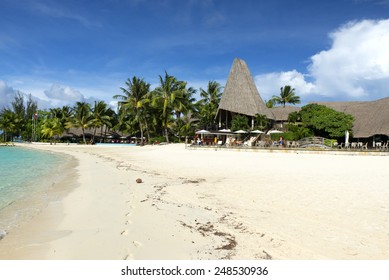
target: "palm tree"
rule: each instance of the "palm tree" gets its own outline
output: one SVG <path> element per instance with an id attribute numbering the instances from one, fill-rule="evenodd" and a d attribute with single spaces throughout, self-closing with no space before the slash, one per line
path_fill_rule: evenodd
<path id="1" fill-rule="evenodd" d="M 300 97 L 295 95 L 295 89 L 290 86 L 291 85 L 286 85 L 285 87 L 281 87 L 281 89 L 280 96 L 273 96 L 271 100 L 275 103 L 278 104 L 282 104 L 284 108 L 286 104 L 287 103 L 294 104 L 298 104 L 302 101 L 300 101 Z"/>
<path id="2" fill-rule="evenodd" d="M 150 101 L 149 96 L 150 88 L 150 84 L 145 82 L 144 80 L 135 76 L 131 79 L 133 80 L 129 79 L 125 83 L 127 87 L 125 88 L 122 87 L 120 88 L 125 95 L 115 95 L 114 98 L 116 99 L 120 99 L 119 106 L 122 106 L 125 110 L 135 110 L 136 114 L 136 121 L 138 122 L 141 135 L 141 145 L 145 144 L 144 143 L 143 135 L 144 133 L 144 125 L 147 126 L 146 120 L 144 116 L 144 111 L 145 107 Z"/>
<path id="3" fill-rule="evenodd" d="M 95 101 L 94 106 L 92 110 L 92 115 L 93 121 L 92 119 L 94 130 L 92 141 L 94 142 L 97 128 L 101 128 L 101 137 L 102 135 L 103 126 L 109 124 L 111 118 L 107 112 L 108 106 L 104 101 Z"/>
<path id="4" fill-rule="evenodd" d="M 253 128 L 263 130 L 268 128 L 270 123 L 269 120 L 266 115 L 260 114 L 256 114 L 255 117 L 255 127 Z"/>
<path id="5" fill-rule="evenodd" d="M 90 127 L 92 124 L 92 117 L 91 113 L 90 104 L 83 102 L 77 102 L 75 107 L 74 110 L 74 114 L 72 120 L 74 127 L 83 129 L 82 130 L 83 138 L 84 143 L 86 144 L 85 133 L 85 129 Z"/>
<path id="6" fill-rule="evenodd" d="M 50 145 L 52 145 L 52 141 L 56 135 L 57 136 L 58 136 L 62 134 L 64 130 L 61 126 L 60 118 L 59 120 L 57 117 L 52 117 L 54 118 L 46 118 L 43 122 L 41 129 L 41 131 L 42 135 L 48 137 L 50 140 Z M 54 142 L 55 144 L 55 139 Z"/>
<path id="7" fill-rule="evenodd" d="M 171 118 L 173 111 L 173 105 L 175 101 L 176 97 L 182 96 L 183 90 L 182 83 L 178 81 L 174 76 L 170 76 L 165 70 L 165 77 L 159 76 L 160 82 L 160 86 L 155 89 L 156 98 L 153 102 L 155 103 L 159 101 L 161 102 L 163 110 L 162 111 L 162 117 L 163 133 L 165 137 L 167 142 L 169 143 L 169 139 L 168 130 L 170 124 L 172 124 Z"/>
<path id="8" fill-rule="evenodd" d="M 181 141 L 181 137 L 185 137 L 190 135 L 194 135 L 195 129 L 196 126 L 199 120 L 193 116 L 193 114 L 190 110 L 187 114 L 183 115 L 183 117 L 179 119 L 176 119 L 175 124 L 175 126 L 179 140 L 180 141 Z"/>
<path id="9" fill-rule="evenodd" d="M 267 108 L 273 108 L 274 106 L 274 101 L 275 100 L 271 99 L 267 101 L 266 100 L 265 104 Z"/>
<path id="10" fill-rule="evenodd" d="M 222 90 L 223 88 L 218 82 L 214 81 L 208 81 L 207 91 L 200 88 L 200 95 L 202 98 L 198 103 L 200 108 L 201 122 L 205 129 L 214 125 L 217 111 L 222 94 Z"/>
<path id="11" fill-rule="evenodd" d="M 173 109 L 176 119 L 180 119 L 182 115 L 190 111 L 194 111 L 194 105 L 195 99 L 193 96 L 196 92 L 196 91 L 193 87 L 186 88 L 187 84 L 187 82 L 182 81 L 178 81 L 177 83 L 179 89 L 176 96 L 175 97 L 173 103 Z"/>
<path id="12" fill-rule="evenodd" d="M 18 123 L 18 118 L 16 114 L 12 111 L 8 109 L 3 109 L 0 115 L 0 129 L 4 130 L 3 131 L 3 138 L 4 142 L 7 142 L 8 136 L 9 133 L 12 139 L 12 134 L 16 127 L 16 123 Z"/>

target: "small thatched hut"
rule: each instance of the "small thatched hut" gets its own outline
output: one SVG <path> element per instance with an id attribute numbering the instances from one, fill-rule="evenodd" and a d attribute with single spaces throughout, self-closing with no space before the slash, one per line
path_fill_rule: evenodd
<path id="1" fill-rule="evenodd" d="M 228 128 L 231 123 L 232 117 L 236 114 L 242 114 L 251 117 L 252 127 L 254 123 L 254 116 L 258 114 L 265 115 L 270 119 L 274 119 L 274 117 L 270 110 L 268 109 L 260 96 L 247 65 L 243 60 L 236 58 L 233 62 L 219 106 L 217 114 L 217 118 L 219 122 L 219 128 L 223 127 Z"/>

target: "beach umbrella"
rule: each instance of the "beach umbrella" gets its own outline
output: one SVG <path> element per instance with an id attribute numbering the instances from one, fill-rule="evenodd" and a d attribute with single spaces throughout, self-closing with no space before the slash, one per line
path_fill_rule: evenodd
<path id="1" fill-rule="evenodd" d="M 247 132 L 243 130 L 239 130 L 234 132 L 234 133 L 240 134 L 247 133 Z"/>
<path id="2" fill-rule="evenodd" d="M 200 130 L 194 133 L 199 134 L 201 134 L 201 139 L 203 139 L 203 135 L 206 134 L 210 134 L 210 132 L 206 130 Z"/>
<path id="3" fill-rule="evenodd" d="M 265 133 L 263 131 L 259 130 L 254 130 L 252 131 L 251 132 L 251 133 L 260 134 Z"/>
<path id="4" fill-rule="evenodd" d="M 228 133 L 232 131 L 229 129 L 222 129 L 218 131 L 221 132 Z"/>
<path id="5" fill-rule="evenodd" d="M 200 130 L 194 133 L 199 134 L 206 134 L 211 133 L 209 131 L 205 130 Z"/>
<path id="6" fill-rule="evenodd" d="M 273 130 L 269 130 L 267 133 L 267 135 L 275 133 L 283 133 L 283 131 L 278 130 L 274 129 Z"/>

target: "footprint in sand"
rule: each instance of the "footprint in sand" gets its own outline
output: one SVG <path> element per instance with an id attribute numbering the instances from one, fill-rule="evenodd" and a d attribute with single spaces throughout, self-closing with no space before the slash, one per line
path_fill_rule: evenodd
<path id="1" fill-rule="evenodd" d="M 142 243 L 138 241 L 133 241 L 134 246 L 137 247 L 141 247 L 142 245 Z"/>
<path id="2" fill-rule="evenodd" d="M 133 213 L 129 212 L 124 215 L 127 216 L 127 217 L 131 215 Z"/>
<path id="3" fill-rule="evenodd" d="M 123 230 L 121 233 L 121 235 L 128 235 L 128 231 L 127 230 Z"/>
<path id="4" fill-rule="evenodd" d="M 125 224 L 127 225 L 131 225 L 133 222 L 131 220 L 127 220 Z"/>

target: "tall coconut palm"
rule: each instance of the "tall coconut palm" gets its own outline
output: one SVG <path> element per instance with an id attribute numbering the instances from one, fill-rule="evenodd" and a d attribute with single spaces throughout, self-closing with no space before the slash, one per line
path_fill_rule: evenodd
<path id="1" fill-rule="evenodd" d="M 86 145 L 85 133 L 85 129 L 86 129 L 92 126 L 93 122 L 92 114 L 91 113 L 90 104 L 89 104 L 85 102 L 77 102 L 74 108 L 74 112 L 72 120 L 74 127 L 83 129 L 82 130 L 83 138 L 83 140 Z"/>
<path id="2" fill-rule="evenodd" d="M 138 122 L 141 135 L 141 140 L 140 144 L 143 145 L 144 143 L 143 135 L 144 133 L 144 128 L 146 120 L 144 116 L 144 110 L 146 106 L 150 101 L 149 96 L 150 88 L 150 84 L 145 82 L 144 80 L 134 76 L 132 79 L 128 79 L 125 84 L 126 84 L 126 88 L 120 87 L 124 95 L 115 95 L 114 98 L 121 100 L 118 105 L 124 107 L 124 109 L 135 110 L 136 114 L 136 121 Z"/>
<path id="3" fill-rule="evenodd" d="M 162 111 L 162 115 L 163 133 L 165 137 L 167 142 L 169 142 L 169 134 L 168 130 L 169 126 L 172 122 L 171 121 L 171 117 L 173 113 L 173 105 L 177 96 L 182 96 L 183 90 L 182 85 L 174 76 L 170 76 L 165 70 L 165 77 L 159 76 L 160 84 L 155 90 L 156 95 L 156 99 L 153 101 L 160 101 L 162 105 L 163 110 Z"/>
<path id="4" fill-rule="evenodd" d="M 94 106 L 92 110 L 92 119 L 94 130 L 93 136 L 93 140 L 92 140 L 94 143 L 97 128 L 101 128 L 101 135 L 102 137 L 103 126 L 109 124 L 111 118 L 107 112 L 108 106 L 104 101 L 95 101 Z"/>
<path id="5" fill-rule="evenodd" d="M 41 129 L 42 136 L 48 137 L 50 140 L 50 145 L 51 145 L 54 138 L 54 144 L 55 142 L 55 136 L 60 136 L 63 132 L 64 130 L 61 125 L 60 119 L 56 117 L 52 117 L 54 118 L 45 118 L 42 124 Z"/>
<path id="6" fill-rule="evenodd" d="M 302 101 L 300 101 L 300 97 L 295 95 L 295 89 L 290 86 L 291 85 L 286 85 L 285 87 L 281 87 L 281 89 L 280 96 L 276 96 L 274 95 L 271 100 L 275 103 L 278 104 L 282 104 L 284 108 L 286 104 L 286 103 L 293 104 L 298 104 Z"/>
<path id="7" fill-rule="evenodd" d="M 180 119 L 183 114 L 185 114 L 190 111 L 194 111 L 195 98 L 192 96 L 196 93 L 195 89 L 191 87 L 187 88 L 187 82 L 182 81 L 178 81 L 177 83 L 178 87 L 177 95 L 175 97 L 172 106 L 173 104 L 173 109 L 176 119 Z"/>
<path id="8" fill-rule="evenodd" d="M 214 81 L 209 81 L 208 83 L 207 90 L 200 88 L 200 96 L 202 97 L 199 103 L 201 119 L 201 124 L 206 128 L 211 127 L 215 123 L 215 119 L 217 111 L 221 97 L 223 88 L 218 82 Z"/>

